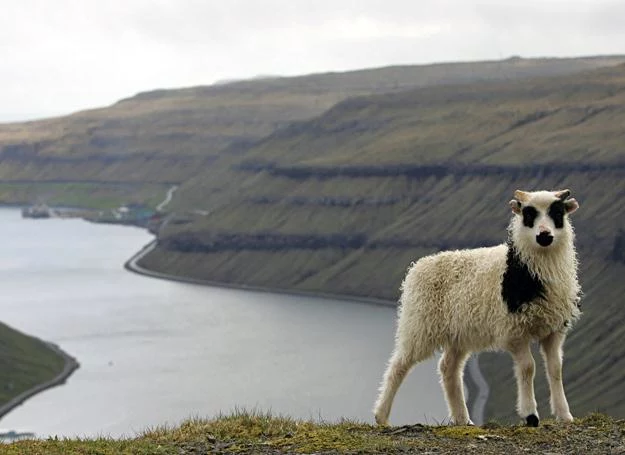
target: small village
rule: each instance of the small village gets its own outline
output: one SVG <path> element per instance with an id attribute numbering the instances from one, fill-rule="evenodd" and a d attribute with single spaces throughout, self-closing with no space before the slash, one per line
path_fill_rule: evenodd
<path id="1" fill-rule="evenodd" d="M 99 223 L 129 225 L 143 227 L 153 231 L 160 225 L 163 219 L 163 213 L 143 204 L 137 204 L 131 203 L 122 205 L 116 208 L 108 210 L 99 210 L 75 208 L 57 207 L 51 207 L 44 203 L 39 203 L 22 208 L 22 217 L 36 219 L 61 218 L 65 219 L 72 218 L 80 218 L 92 222 Z"/>

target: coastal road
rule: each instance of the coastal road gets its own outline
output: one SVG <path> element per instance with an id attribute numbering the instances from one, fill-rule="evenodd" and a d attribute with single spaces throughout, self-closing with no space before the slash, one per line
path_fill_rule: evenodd
<path id="1" fill-rule="evenodd" d="M 227 288 L 258 292 L 307 296 L 312 297 L 354 301 L 385 306 L 396 307 L 396 302 L 382 299 L 362 297 L 355 297 L 326 293 L 316 292 L 300 291 L 288 289 L 280 289 L 236 283 L 230 283 L 214 281 L 197 278 L 192 278 L 164 273 L 151 270 L 139 265 L 139 262 L 157 246 L 158 240 L 153 240 L 130 258 L 124 265 L 125 269 L 132 272 L 149 277 L 197 285 Z"/>
<path id="2" fill-rule="evenodd" d="M 156 208 L 157 211 L 161 211 L 166 207 L 164 206 L 168 205 L 171 200 L 173 196 L 173 193 L 178 189 L 178 185 L 173 185 L 167 192 L 165 198 Z"/>

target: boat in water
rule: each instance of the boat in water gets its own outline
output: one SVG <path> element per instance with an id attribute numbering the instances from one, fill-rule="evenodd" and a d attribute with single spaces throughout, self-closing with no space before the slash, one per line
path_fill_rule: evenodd
<path id="1" fill-rule="evenodd" d="M 28 207 L 24 207 L 22 210 L 22 217 L 27 218 L 50 218 L 52 214 L 50 208 L 45 204 L 38 204 Z"/>

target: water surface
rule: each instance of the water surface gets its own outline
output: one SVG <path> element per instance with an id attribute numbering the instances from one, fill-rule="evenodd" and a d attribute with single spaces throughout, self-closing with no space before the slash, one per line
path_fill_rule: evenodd
<path id="1" fill-rule="evenodd" d="M 40 436 L 59 435 L 63 436 L 132 435 L 152 426 L 177 423 L 192 416 L 210 417 L 239 407 L 267 410 L 297 417 L 333 420 L 343 417 L 373 422 L 370 411 L 393 340 L 395 309 L 364 303 L 199 286 L 146 278 L 123 270 L 123 262 L 152 239 L 146 231 L 136 228 L 92 224 L 78 220 L 23 220 L 16 209 L 0 209 L 1 252 L 0 257 L 1 320 L 20 330 L 55 343 L 79 360 L 81 365 L 64 386 L 53 388 L 27 401 L 0 420 L 0 427 L 34 432 Z M 400 390 L 391 419 L 395 424 L 443 420 L 446 413 L 433 360 L 416 366 Z"/>

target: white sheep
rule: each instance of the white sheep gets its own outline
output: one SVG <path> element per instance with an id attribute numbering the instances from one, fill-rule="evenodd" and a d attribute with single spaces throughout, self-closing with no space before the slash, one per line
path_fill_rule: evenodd
<path id="1" fill-rule="evenodd" d="M 374 410 L 376 423 L 387 425 L 393 399 L 402 381 L 413 365 L 432 356 L 437 349 L 444 350 L 438 366 L 442 384 L 452 423 L 459 425 L 472 424 L 464 398 L 463 371 L 466 360 L 472 352 L 501 349 L 509 351 L 513 357 L 518 390 L 517 411 L 529 426 L 538 426 L 539 420 L 534 392 L 535 363 L 530 348 L 532 340 L 538 340 L 545 363 L 551 398 L 551 410 L 559 420 L 572 421 L 562 382 L 562 347 L 567 331 L 580 315 L 578 306 L 580 291 L 577 276 L 578 263 L 574 243 L 574 233 L 568 218 L 579 206 L 568 190 L 528 192 L 517 190 L 510 204 L 513 214 L 508 230 L 508 242 L 494 247 L 441 252 L 421 259 L 411 265 L 403 282 L 398 317 L 395 346 L 383 379 Z"/>

